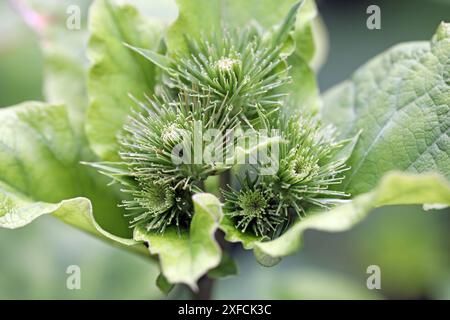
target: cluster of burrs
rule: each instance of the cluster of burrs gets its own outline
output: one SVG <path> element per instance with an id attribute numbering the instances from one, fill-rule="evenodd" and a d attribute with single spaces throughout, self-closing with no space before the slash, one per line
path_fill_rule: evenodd
<path id="1" fill-rule="evenodd" d="M 346 195 L 333 190 L 332 186 L 341 182 L 346 166 L 342 161 L 332 160 L 343 144 L 336 142 L 334 132 L 310 117 L 293 115 L 288 118 L 283 116 L 282 108 L 286 100 L 290 68 L 283 49 L 293 27 L 299 5 L 292 8 L 284 22 L 274 30 L 264 33 L 254 26 L 202 37 L 198 40 L 186 40 L 187 51 L 164 55 L 128 46 L 162 69 L 160 93 L 144 101 L 135 101 L 141 107 L 132 113 L 119 138 L 121 163 L 95 165 L 99 170 L 121 184 L 123 192 L 129 196 L 120 204 L 129 211 L 131 226 L 142 225 L 149 231 L 163 232 L 169 227 L 183 228 L 188 226 L 193 215 L 192 194 L 204 191 L 204 181 L 209 177 L 231 172 L 232 179 L 227 182 L 228 188 L 222 191 L 225 215 L 243 232 L 251 232 L 258 236 L 273 238 L 283 232 L 295 219 L 303 217 L 311 206 L 327 207 Z M 259 130 L 279 130 L 277 145 L 279 149 L 277 170 L 270 175 L 262 174 L 258 162 L 238 169 L 233 162 L 198 161 L 192 144 L 199 130 L 215 130 L 220 133 L 213 142 L 215 146 L 227 148 L 226 142 L 234 146 L 234 139 L 230 133 L 237 129 L 253 130 L 257 136 Z M 251 150 L 259 147 L 248 144 L 244 149 Z M 207 142 L 200 141 L 202 151 Z"/>

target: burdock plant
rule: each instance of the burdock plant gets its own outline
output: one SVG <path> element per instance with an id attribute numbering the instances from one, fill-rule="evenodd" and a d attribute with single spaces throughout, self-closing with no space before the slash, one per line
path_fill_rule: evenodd
<path id="1" fill-rule="evenodd" d="M 90 8 L 88 49 L 89 69 L 83 69 L 84 51 L 80 59 L 75 54 L 81 47 L 64 28 L 65 36 L 55 38 L 55 29 L 38 29 L 48 66 L 45 80 L 48 103 L 29 102 L 0 110 L 0 227 L 18 228 L 45 214 L 52 214 L 67 223 L 115 244 L 159 261 L 161 273 L 156 284 L 167 293 L 174 284 L 186 284 L 202 297 L 210 297 L 212 278 L 236 274 L 236 266 L 227 251 L 231 243 L 240 243 L 246 249 L 252 249 L 261 265 L 270 266 L 299 249 L 303 232 L 309 228 L 335 232 L 349 229 L 375 207 L 399 204 L 431 204 L 435 209 L 450 205 L 449 120 L 449 86 L 450 26 L 442 22 L 431 41 L 397 46 L 362 66 L 352 78 L 320 96 L 313 69 L 319 67 L 317 56 L 324 57 L 317 11 L 313 1 L 231 0 L 225 2 L 210 0 L 177 0 L 180 16 L 169 26 L 148 18 L 130 5 L 117 5 L 111 0 L 95 0 Z M 69 37 L 71 42 L 58 42 Z"/>
<path id="2" fill-rule="evenodd" d="M 280 111 L 287 102 L 287 94 L 283 87 L 289 82 L 289 65 L 283 50 L 295 21 L 300 2 L 293 6 L 282 24 L 270 32 L 263 35 L 255 26 L 249 26 L 229 32 L 225 29 L 221 30 L 221 36 L 203 36 L 198 40 L 186 40 L 187 52 L 165 56 L 140 48 L 126 45 L 162 69 L 163 101 L 157 97 L 146 104 L 138 101 L 142 110 L 133 112 L 124 126 L 124 136 L 119 140 L 122 163 L 116 163 L 107 171 L 108 163 L 91 165 L 101 167 L 102 172 L 110 176 L 121 164 L 127 173 L 126 187 L 130 185 L 129 180 L 134 180 L 132 188 L 121 188 L 123 192 L 130 194 L 131 198 L 123 200 L 122 204 L 134 218 L 130 222 L 132 227 L 141 225 L 148 231 L 154 230 L 163 233 L 168 226 L 189 227 L 193 209 L 190 199 L 193 194 L 203 192 L 201 184 L 206 179 L 230 169 L 236 162 L 226 167 L 226 158 L 212 163 L 205 159 L 201 148 L 200 160 L 190 146 L 198 134 L 213 129 L 222 134 L 212 144 L 214 148 L 221 147 L 227 138 L 231 138 L 231 149 L 237 143 L 229 131 L 246 126 L 258 136 L 257 129 L 281 130 L 279 143 L 280 154 L 271 161 L 279 163 L 279 170 L 270 175 L 261 175 L 256 164 L 253 174 L 258 177 L 251 182 L 236 175 L 242 183 L 223 195 L 225 203 L 224 214 L 231 219 L 239 230 L 252 233 L 256 236 L 274 238 L 299 218 L 306 216 L 306 209 L 313 206 L 328 208 L 346 194 L 340 191 L 330 190 L 329 186 L 340 183 L 343 179 L 342 172 L 346 170 L 345 159 L 332 160 L 344 143 L 336 142 L 331 128 L 322 128 L 319 122 L 294 115 L 289 119 Z M 254 150 L 258 158 L 258 146 L 246 144 L 243 149 Z M 123 179 L 115 179 L 123 185 Z"/>
<path id="3" fill-rule="evenodd" d="M 135 101 L 141 109 L 132 112 L 119 137 L 121 163 L 93 163 L 92 166 L 100 168 L 101 172 L 123 185 L 122 192 L 129 194 L 131 198 L 122 200 L 122 205 L 131 212 L 131 227 L 141 225 L 148 231 L 154 230 L 163 234 L 168 225 L 175 225 L 180 233 L 180 227 L 188 227 L 193 214 L 193 207 L 190 199 L 194 193 L 203 193 L 202 184 L 208 177 L 217 175 L 231 168 L 236 163 L 226 164 L 231 159 L 221 159 L 215 163 L 203 158 L 204 142 L 200 149 L 200 158 L 192 144 L 198 135 L 213 129 L 221 133 L 209 144 L 215 148 L 224 149 L 224 143 L 229 142 L 225 149 L 234 148 L 235 141 L 233 131 L 245 127 L 257 133 L 257 129 L 264 121 L 266 130 L 273 129 L 269 122 L 279 124 L 280 110 L 287 94 L 282 86 L 289 82 L 289 67 L 282 49 L 294 25 L 300 2 L 292 7 L 280 28 L 264 35 L 253 26 L 247 26 L 233 31 L 221 30 L 222 36 L 206 36 L 194 41 L 187 40 L 187 53 L 176 52 L 173 56 L 164 56 L 138 47 L 126 46 L 162 68 L 162 87 L 160 95 L 145 102 Z M 251 230 L 258 236 L 268 236 L 270 229 L 262 225 L 264 221 L 280 221 L 287 219 L 283 201 L 279 199 L 277 212 L 268 219 L 256 219 L 258 227 Z M 322 141 L 315 128 L 303 128 L 305 136 L 297 138 L 309 140 L 305 146 L 297 145 L 296 149 L 311 148 Z M 236 226 L 244 226 L 243 232 L 253 219 L 253 210 L 243 210 L 243 219 Z M 266 184 L 263 192 L 272 194 L 276 191 L 270 184 Z M 115 173 L 119 167 L 122 171 L 119 180 Z M 245 149 L 253 149 L 255 145 L 246 145 Z M 262 208 L 259 216 L 268 214 Z M 317 145 L 317 152 L 322 153 L 321 147 Z M 233 217 L 233 211 L 224 213 Z M 305 153 L 314 154 L 316 149 Z M 246 197 L 237 196 L 245 202 Z M 283 136 L 290 135 L 286 131 Z"/>

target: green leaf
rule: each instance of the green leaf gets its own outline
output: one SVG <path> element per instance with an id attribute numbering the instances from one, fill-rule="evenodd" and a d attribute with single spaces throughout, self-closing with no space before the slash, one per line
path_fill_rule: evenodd
<path id="1" fill-rule="evenodd" d="M 238 274 L 238 270 L 237 266 L 235 262 L 229 255 L 224 252 L 222 256 L 222 259 L 220 263 L 217 267 L 213 269 L 208 272 L 208 277 L 216 279 L 225 278 L 223 277 L 233 276 Z"/>
<path id="2" fill-rule="evenodd" d="M 168 295 L 171 291 L 173 289 L 174 285 L 168 282 L 168 281 L 162 273 L 160 273 L 157 278 L 156 280 L 156 284 L 159 289 L 166 295 Z"/>
<path id="3" fill-rule="evenodd" d="M 293 6 L 280 26 L 276 26 L 270 33 L 270 37 L 275 45 L 284 45 L 282 55 L 286 57 L 290 68 L 289 74 L 292 80 L 287 90 L 289 93 L 289 102 L 283 111 L 289 115 L 295 112 L 303 112 L 306 110 L 313 113 L 318 111 L 321 103 L 316 76 L 309 63 L 313 59 L 315 49 L 312 31 L 311 22 L 317 15 L 317 11 L 314 1 L 309 0 L 305 1 L 300 1 Z M 309 38 L 304 37 L 299 35 L 308 31 Z"/>
<path id="4" fill-rule="evenodd" d="M 145 59 L 125 46 L 124 43 L 145 49 L 155 50 L 159 48 L 163 30 L 161 24 L 141 16 L 135 8 L 129 5 L 115 6 L 112 1 L 98 0 L 91 6 L 89 20 L 89 29 L 91 33 L 88 46 L 88 54 L 91 64 L 88 76 L 88 89 L 90 105 L 87 112 L 86 131 L 92 149 L 102 158 L 106 160 L 117 160 L 117 134 L 121 129 L 133 103 L 129 96 L 130 94 L 139 99 L 143 99 L 145 94 L 151 96 L 154 91 L 157 72 L 156 66 L 150 63 Z"/>
<path id="5" fill-rule="evenodd" d="M 110 178 L 111 180 L 109 186 L 117 182 L 127 186 L 133 187 L 137 184 L 134 178 L 130 176 L 130 172 L 127 169 L 127 164 L 122 162 L 86 162 L 82 161 L 81 163 L 96 169 L 100 173 Z"/>
<path id="6" fill-rule="evenodd" d="M 24 226 L 43 214 L 51 214 L 72 225 L 99 236 L 109 238 L 127 245 L 136 244 L 131 239 L 132 235 L 122 210 L 116 206 L 120 201 L 113 188 L 106 187 L 106 181 L 102 176 L 79 163 L 82 152 L 85 148 L 72 129 L 67 109 L 60 105 L 52 105 L 36 102 L 29 102 L 0 110 L 0 166 L 0 227 L 15 228 Z"/>
<path id="7" fill-rule="evenodd" d="M 316 77 L 315 71 L 318 70 L 325 59 L 326 53 L 326 44 L 325 27 L 322 26 L 318 16 L 318 11 L 314 0 L 305 0 L 300 8 L 291 37 L 295 44 L 295 52 L 288 57 L 288 62 L 291 67 L 290 74 L 292 78 L 292 83 L 289 89 L 290 95 L 290 100 L 289 107 L 286 111 L 288 114 L 294 112 L 302 112 L 306 110 L 315 114 L 321 107 L 322 103 Z"/>
<path id="8" fill-rule="evenodd" d="M 242 27 L 255 20 L 258 25 L 267 30 L 271 28 L 282 21 L 294 4 L 298 4 L 298 0 L 270 1 L 272 0 L 248 0 L 244 1 L 238 0 L 176 0 L 179 11 L 179 15 L 176 21 L 172 24 L 168 30 L 167 39 L 168 48 L 169 52 L 173 52 L 187 50 L 187 46 L 185 40 L 185 36 L 192 38 L 198 38 L 205 33 L 205 26 L 207 26 L 207 32 L 212 32 L 221 33 L 223 27 Z"/>
<path id="9" fill-rule="evenodd" d="M 312 68 L 311 63 L 315 55 L 316 48 L 312 24 L 318 13 L 314 0 L 306 0 L 300 2 L 292 8 L 281 28 L 285 32 L 281 32 L 285 38 L 278 40 L 279 44 L 286 40 L 288 31 L 293 47 L 293 51 L 286 55 L 288 63 L 291 68 L 289 73 L 292 79 L 292 82 L 288 89 L 290 102 L 288 104 L 288 108 L 282 110 L 288 114 L 307 111 L 314 113 L 318 111 L 321 105 L 320 92 L 318 86 L 315 72 Z M 294 17 L 293 12 L 299 12 Z"/>
<path id="10" fill-rule="evenodd" d="M 308 64 L 301 56 L 295 54 L 288 57 L 288 62 L 291 67 L 289 72 L 293 82 L 289 86 L 289 102 L 283 112 L 289 115 L 295 112 L 303 112 L 306 110 L 312 113 L 316 113 L 320 109 L 321 103 L 320 94 L 315 73 Z"/>
<path id="11" fill-rule="evenodd" d="M 40 216 L 50 214 L 70 225 L 104 239 L 109 240 L 113 240 L 124 245 L 130 246 L 138 244 L 134 240 L 118 237 L 102 229 L 95 221 L 92 211 L 92 204 L 89 199 L 80 197 L 64 200 L 58 203 L 53 203 L 37 202 L 26 198 L 18 192 L 5 185 L 0 182 L 0 227 L 4 228 L 13 229 L 24 227 Z"/>
<path id="12" fill-rule="evenodd" d="M 354 136 L 354 137 L 347 139 L 343 141 L 343 147 L 336 153 L 338 154 L 333 155 L 333 160 L 335 161 L 339 161 L 343 163 L 346 163 L 351 156 L 358 141 L 361 133 L 361 131 Z"/>
<path id="13" fill-rule="evenodd" d="M 294 28 L 299 9 L 304 3 L 304 2 L 305 1 L 301 0 L 292 6 L 284 20 L 279 27 L 278 27 L 274 37 L 273 42 L 275 46 L 280 45 L 281 45 L 286 42 L 291 32 Z"/>
<path id="14" fill-rule="evenodd" d="M 348 174 L 343 186 L 353 195 L 370 191 L 387 171 L 396 170 L 421 173 L 431 171 L 437 172 L 450 179 L 450 61 L 450 25 L 442 23 L 431 42 L 411 43 L 397 46 L 380 55 L 356 71 L 350 80 L 332 89 L 326 94 L 325 105 L 322 114 L 324 119 L 338 127 L 345 136 L 351 136 L 362 130 L 361 136 L 349 163 L 352 169 Z"/>
<path id="15" fill-rule="evenodd" d="M 254 248 L 255 243 L 264 240 L 260 238 L 249 232 L 244 233 L 237 229 L 232 221 L 228 217 L 224 217 L 221 222 L 220 228 L 225 234 L 225 239 L 229 242 L 235 243 L 240 242 L 245 249 L 249 250 Z"/>
<path id="16" fill-rule="evenodd" d="M 164 70 L 168 70 L 168 69 L 172 63 L 170 58 L 169 58 L 154 51 L 136 47 L 133 46 L 128 44 L 123 44 L 132 50 L 139 54 L 151 62 L 155 65 Z"/>
<path id="17" fill-rule="evenodd" d="M 296 20 L 293 34 L 293 38 L 296 43 L 296 47 L 295 54 L 300 57 L 309 64 L 313 64 L 313 60 L 317 56 L 326 54 L 321 51 L 326 51 L 322 43 L 324 41 L 325 35 L 323 29 L 320 25 L 318 10 L 314 0 L 305 0 Z"/>
<path id="18" fill-rule="evenodd" d="M 215 239 L 215 233 L 218 228 L 222 216 L 221 203 L 216 197 L 210 194 L 202 193 L 193 196 L 194 210 L 194 214 L 189 230 L 182 230 L 179 234 L 175 227 L 167 229 L 164 234 L 152 232 L 147 232 L 143 226 L 136 227 L 134 236 L 135 240 L 147 243 L 149 250 L 152 255 L 158 255 L 161 265 L 161 271 L 169 283 L 184 283 L 190 286 L 193 290 L 197 290 L 197 283 L 198 279 L 210 270 L 218 266 L 221 261 L 221 250 Z"/>
<path id="19" fill-rule="evenodd" d="M 367 216 L 373 208 L 389 205 L 435 203 L 450 204 L 450 184 L 443 178 L 435 174 L 422 174 L 422 175 L 393 172 L 384 177 L 376 188 L 370 192 L 358 196 L 348 203 L 337 207 L 329 211 L 320 213 L 313 214 L 295 224 L 284 234 L 275 240 L 266 242 L 258 242 L 254 244 L 260 255 L 264 254 L 274 259 L 295 253 L 300 248 L 302 236 L 305 231 L 309 229 L 331 232 L 340 232 L 348 230 Z"/>

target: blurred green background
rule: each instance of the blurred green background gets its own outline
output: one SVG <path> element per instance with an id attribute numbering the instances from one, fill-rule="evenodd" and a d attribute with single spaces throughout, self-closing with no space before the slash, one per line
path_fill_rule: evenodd
<path id="1" fill-rule="evenodd" d="M 378 209 L 350 232 L 335 234 L 308 231 L 304 240 L 303 250 L 296 255 L 285 259 L 276 267 L 267 269 L 257 265 L 250 252 L 244 252 L 236 245 L 231 253 L 238 260 L 240 276 L 221 280 L 216 284 L 214 297 L 237 299 L 408 299 L 450 299 L 450 215 L 443 211 L 425 212 L 418 206 L 397 207 Z M 109 246 L 50 217 L 44 217 L 17 231 L 0 229 L 0 299 L 150 299 L 163 297 L 154 284 L 158 268 L 142 258 Z M 326 1 L 317 1 L 329 35 L 329 52 L 327 61 L 319 72 L 319 83 L 322 91 L 346 78 L 359 66 L 377 54 L 399 42 L 429 39 L 441 20 L 450 21 L 450 0 Z M 42 100 L 43 59 L 36 38 L 6 1 L 1 1 L 0 9 L 0 108 L 27 100 Z M 145 3 L 145 13 L 169 20 L 176 16 L 176 8 L 172 0 L 153 0 Z M 382 30 L 369 31 L 366 27 L 366 9 L 369 4 L 377 4 L 381 8 Z M 66 268 L 71 265 L 78 265 L 81 269 L 81 290 L 66 290 Z M 368 290 L 366 286 L 368 265 L 378 265 L 381 269 L 381 290 Z M 61 10 L 63 15 L 68 4 L 82 4 L 82 19 L 86 20 L 88 1 L 46 1 L 46 5 Z M 175 290 L 170 297 L 177 298 L 181 291 Z M 143 7 L 144 1 L 131 1 Z"/>

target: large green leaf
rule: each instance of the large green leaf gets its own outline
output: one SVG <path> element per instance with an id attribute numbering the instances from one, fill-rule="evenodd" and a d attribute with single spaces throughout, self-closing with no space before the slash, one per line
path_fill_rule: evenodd
<path id="1" fill-rule="evenodd" d="M 384 174 L 391 170 L 399 170 L 411 172 L 420 172 L 435 171 L 450 179 L 450 25 L 442 22 L 431 42 L 411 43 L 397 46 L 377 57 L 359 69 L 351 79 L 330 90 L 326 95 L 325 106 L 322 112 L 324 119 L 336 125 L 344 134 L 350 136 L 363 129 L 359 141 L 349 163 L 352 168 L 344 182 L 347 191 L 354 195 L 370 191 Z"/>
<path id="2" fill-rule="evenodd" d="M 244 1 L 236 0 L 176 0 L 179 11 L 178 19 L 170 26 L 167 35 L 168 50 L 172 52 L 182 50 L 188 50 L 185 41 L 187 35 L 190 39 L 198 38 L 206 34 L 214 32 L 221 34 L 223 27 L 242 27 L 253 21 L 262 27 L 267 30 L 280 23 L 294 4 L 300 2 L 297 0 L 285 0 L 281 1 L 259 0 L 248 0 Z"/>
<path id="3" fill-rule="evenodd" d="M 49 214 L 72 226 L 105 240 L 109 241 L 118 246 L 123 245 L 144 254 L 145 248 L 132 239 L 121 238 L 103 229 L 95 220 L 93 213 L 92 204 L 89 199 L 81 197 L 64 200 L 58 203 L 37 202 L 26 198 L 18 192 L 0 183 L 0 227 L 4 228 L 13 229 L 19 228 L 25 226 L 38 217 Z"/>
<path id="4" fill-rule="evenodd" d="M 0 110 L 0 179 L 0 226 L 10 228 L 22 227 L 43 214 L 51 214 L 74 226 L 103 237 L 108 237 L 126 244 L 134 244 L 129 239 L 133 236 L 121 209 L 116 206 L 119 201 L 114 188 L 107 188 L 105 179 L 94 171 L 80 164 L 80 156 L 85 148 L 71 126 L 67 109 L 60 105 L 52 105 L 36 102 L 29 102 Z"/>
<path id="5" fill-rule="evenodd" d="M 152 96 L 156 82 L 156 67 L 125 46 L 124 43 L 147 49 L 158 50 L 163 30 L 161 23 L 150 20 L 140 15 L 138 11 L 130 5 L 116 6 L 113 1 L 105 0 L 96 0 L 90 10 L 89 23 L 90 37 L 88 47 L 88 54 L 91 64 L 88 76 L 89 107 L 87 113 L 86 130 L 92 149 L 103 159 L 113 160 L 117 159 L 117 135 L 121 128 L 133 104 L 130 95 L 142 100 L 145 94 Z"/>
<path id="6" fill-rule="evenodd" d="M 347 203 L 328 211 L 312 213 L 292 226 L 289 230 L 277 239 L 270 241 L 264 241 L 248 234 L 237 231 L 226 219 L 222 224 L 221 228 L 226 234 L 226 239 L 233 242 L 242 242 L 244 247 L 248 249 L 254 249 L 256 257 L 261 264 L 270 266 L 278 262 L 281 257 L 293 254 L 300 248 L 303 234 L 306 230 L 311 229 L 330 232 L 341 232 L 349 229 L 366 217 L 375 207 L 390 205 L 436 203 L 450 205 L 450 185 L 446 179 L 436 174 L 410 174 L 398 172 L 389 173 L 380 181 L 379 185 L 370 192 L 360 195 Z"/>
<path id="7" fill-rule="evenodd" d="M 163 234 L 152 232 L 147 232 L 144 227 L 137 227 L 135 230 L 135 240 L 146 242 L 152 255 L 158 255 L 160 260 L 162 273 L 169 283 L 184 283 L 188 285 L 193 289 L 197 289 L 197 280 L 208 271 L 218 266 L 221 261 L 221 249 L 215 239 L 215 233 L 218 228 L 222 216 L 221 203 L 216 197 L 210 194 L 198 194 L 193 196 L 194 209 L 195 211 L 190 227 L 189 231 L 185 231 L 177 232 L 177 229 L 173 227 L 167 230 Z"/>

